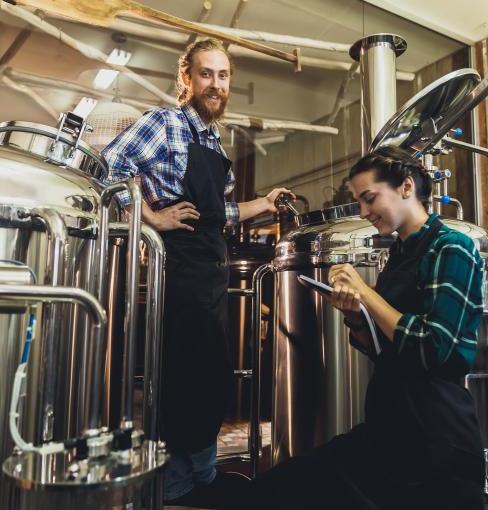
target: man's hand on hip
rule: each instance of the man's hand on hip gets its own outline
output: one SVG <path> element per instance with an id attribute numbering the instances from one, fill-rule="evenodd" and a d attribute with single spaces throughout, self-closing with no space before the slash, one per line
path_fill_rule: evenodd
<path id="1" fill-rule="evenodd" d="M 185 220 L 199 220 L 200 214 L 196 209 L 195 205 L 189 202 L 181 202 L 179 203 L 162 209 L 157 211 L 152 211 L 145 220 L 158 231 L 166 231 L 178 229 L 193 231 L 194 228 L 184 223 Z"/>

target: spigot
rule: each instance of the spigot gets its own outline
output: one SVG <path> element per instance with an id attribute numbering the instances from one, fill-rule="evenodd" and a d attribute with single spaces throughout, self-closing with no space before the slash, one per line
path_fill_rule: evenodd
<path id="1" fill-rule="evenodd" d="M 295 217 L 299 217 L 300 215 L 299 211 L 293 206 L 293 198 L 291 194 L 287 193 L 282 193 L 275 199 L 274 206 L 279 210 L 287 209 L 292 212 Z"/>

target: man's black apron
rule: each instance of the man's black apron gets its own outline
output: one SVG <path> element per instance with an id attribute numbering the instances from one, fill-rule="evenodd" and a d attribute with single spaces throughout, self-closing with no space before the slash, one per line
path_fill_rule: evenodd
<path id="1" fill-rule="evenodd" d="M 276 467 L 255 483 L 250 503 L 257 510 L 273 507 L 289 510 L 296 508 L 323 508 L 327 510 L 450 510 L 483 510 L 482 487 L 484 473 L 481 440 L 472 397 L 460 382 L 466 371 L 466 367 L 455 350 L 448 361 L 435 373 L 412 369 L 412 364 L 402 360 L 393 350 L 393 345 L 378 328 L 382 352 L 378 357 L 373 356 L 375 371 L 368 386 L 366 401 L 366 420 L 348 433 L 336 437 L 324 446 L 313 451 L 309 456 L 297 457 Z M 376 291 L 396 309 L 402 313 L 423 314 L 423 297 L 419 285 L 418 269 L 421 258 L 425 255 L 443 224 L 437 218 L 410 255 L 390 251 L 389 261 L 377 280 Z"/>
<path id="2" fill-rule="evenodd" d="M 167 255 L 166 266 L 163 351 L 162 412 L 160 423 L 161 438 L 165 439 L 171 451 L 194 452 L 209 446 L 215 441 L 222 422 L 233 379 L 227 344 L 227 296 L 229 272 L 226 247 L 222 232 L 226 221 L 224 193 L 226 179 L 231 162 L 221 154 L 200 144 L 198 134 L 193 125 L 189 122 L 194 142 L 188 145 L 188 161 L 183 183 L 184 194 L 181 200 L 188 201 L 195 205 L 200 214 L 199 221 L 186 222 L 194 227 L 195 231 L 177 230 L 162 233 Z"/>

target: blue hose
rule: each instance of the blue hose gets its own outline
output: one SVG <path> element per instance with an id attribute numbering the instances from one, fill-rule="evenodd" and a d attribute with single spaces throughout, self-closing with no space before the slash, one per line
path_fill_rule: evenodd
<path id="1" fill-rule="evenodd" d="M 27 363 L 33 338 L 36 321 L 35 314 L 31 313 L 29 316 L 29 324 L 26 331 L 26 336 L 22 355 L 21 359 L 21 363 Z"/>

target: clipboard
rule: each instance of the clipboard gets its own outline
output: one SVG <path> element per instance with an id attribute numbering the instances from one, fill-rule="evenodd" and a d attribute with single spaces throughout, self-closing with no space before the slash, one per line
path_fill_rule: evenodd
<path id="1" fill-rule="evenodd" d="M 298 281 L 305 286 L 327 296 L 332 296 L 333 288 L 326 284 L 302 274 L 297 276 Z M 377 356 L 381 353 L 381 347 L 377 335 L 376 328 L 375 324 L 365 306 L 360 302 L 360 309 L 369 327 L 372 336 L 373 342 Z"/>

